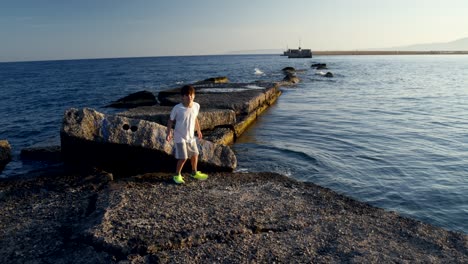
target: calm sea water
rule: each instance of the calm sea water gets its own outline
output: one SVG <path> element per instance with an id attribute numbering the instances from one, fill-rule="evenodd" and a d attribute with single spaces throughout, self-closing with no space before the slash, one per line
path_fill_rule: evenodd
<path id="1" fill-rule="evenodd" d="M 468 135 L 468 56 L 446 55 L 426 56 L 318 56 L 314 58 L 293 60 L 274 55 L 257 55 L 253 56 L 218 56 L 142 58 L 0 63 L 0 139 L 8 139 L 13 148 L 14 159 L 0 175 L 0 177 L 19 177 L 28 171 L 50 165 L 41 162 L 21 161 L 19 157 L 20 150 L 25 147 L 58 143 L 60 126 L 63 112 L 70 107 L 91 107 L 109 114 L 116 112 L 103 106 L 130 93 L 145 90 L 153 92 L 216 76 L 228 76 L 231 82 L 246 82 L 258 80 L 280 80 L 283 76 L 280 70 L 287 66 L 307 70 L 299 75 L 303 81 L 297 86 L 283 89 L 283 95 L 233 147 L 237 154 L 239 171 L 271 171 L 278 172 L 299 180 L 313 182 L 368 203 L 452 230 L 468 233 Z M 324 78 L 309 66 L 317 62 L 327 64 L 335 78 Z"/>

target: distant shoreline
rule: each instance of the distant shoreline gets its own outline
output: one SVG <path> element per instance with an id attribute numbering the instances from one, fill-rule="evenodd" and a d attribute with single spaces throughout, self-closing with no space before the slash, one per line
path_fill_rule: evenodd
<path id="1" fill-rule="evenodd" d="M 313 55 L 468 55 L 468 51 L 365 51 L 353 50 L 349 50 L 347 51 L 312 51 Z"/>

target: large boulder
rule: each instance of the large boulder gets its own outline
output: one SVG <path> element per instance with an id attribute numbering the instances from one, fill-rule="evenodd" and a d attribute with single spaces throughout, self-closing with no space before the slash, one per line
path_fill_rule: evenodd
<path id="1" fill-rule="evenodd" d="M 89 108 L 79 109 L 72 108 L 65 112 L 61 133 L 62 158 L 66 164 L 82 167 L 99 167 L 117 175 L 121 174 L 125 175 L 153 171 L 174 171 L 176 163 L 173 153 L 173 142 L 166 142 L 166 127 L 156 123 L 143 120 L 103 114 Z M 199 154 L 199 169 L 207 171 L 233 171 L 237 165 L 237 160 L 233 151 L 228 147 L 204 140 L 198 140 Z M 190 169 L 190 165 L 186 165 L 185 169 Z"/>
<path id="2" fill-rule="evenodd" d="M 129 95 L 117 100 L 106 106 L 106 107 L 121 108 L 131 108 L 141 106 L 148 106 L 157 104 L 157 102 L 156 98 L 153 93 L 152 93 L 148 91 L 141 91 Z"/>
<path id="3" fill-rule="evenodd" d="M 11 161 L 11 147 L 8 141 L 6 140 L 0 140 L 0 171 L 2 171 L 5 166 Z"/>
<path id="4" fill-rule="evenodd" d="M 207 109 L 202 107 L 198 117 L 201 129 L 202 130 L 213 129 L 219 126 L 233 126 L 236 121 L 236 116 L 234 110 L 224 109 Z M 117 114 L 120 116 L 131 118 L 141 119 L 157 123 L 166 126 L 173 106 L 147 106 L 145 107 L 140 107 L 134 108 L 124 112 Z"/>

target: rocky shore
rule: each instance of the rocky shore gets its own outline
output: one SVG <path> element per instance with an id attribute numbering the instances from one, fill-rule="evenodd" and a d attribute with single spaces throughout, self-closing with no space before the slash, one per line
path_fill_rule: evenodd
<path id="1" fill-rule="evenodd" d="M 31 178 L 0 180 L 0 204 L 2 211 L 0 218 L 0 263 L 251 263 L 340 263 L 345 262 L 368 263 L 468 263 L 468 237 L 463 234 L 452 232 L 367 205 L 313 184 L 300 182 L 274 173 L 213 173 L 205 183 L 189 179 L 186 185 L 180 186 L 173 184 L 169 173 L 148 173 L 114 180 L 112 174 L 100 171 L 77 174 L 59 170 Z"/>
<path id="2" fill-rule="evenodd" d="M 294 68 L 285 68 L 286 76 L 280 83 L 229 84 L 226 77 L 211 78 L 196 84 L 197 100 L 208 106 L 199 118 L 206 140 L 200 140 L 200 166 L 212 172 L 209 179 L 204 182 L 187 179 L 187 184 L 180 186 L 173 183 L 171 172 L 175 162 L 171 154 L 172 145 L 164 140 L 168 113 L 179 100 L 178 88 L 160 92 L 157 98 L 151 93 L 142 91 L 112 103 L 117 108 L 133 108 L 114 116 L 105 115 L 91 109 L 70 109 L 65 112 L 61 134 L 61 146 L 21 151 L 23 158 L 44 158 L 56 160 L 58 165 L 47 169 L 12 179 L 0 179 L 0 263 L 292 263 L 340 263 L 344 262 L 371 263 L 399 262 L 404 263 L 468 263 L 468 235 L 449 231 L 362 203 L 311 183 L 303 183 L 275 173 L 235 173 L 236 157 L 229 147 L 265 109 L 275 102 L 281 93 L 279 86 L 292 85 L 300 81 Z M 9 162 L 11 149 L 7 141 L 1 141 L 1 165 Z M 318 69 L 327 65 L 312 65 Z"/>

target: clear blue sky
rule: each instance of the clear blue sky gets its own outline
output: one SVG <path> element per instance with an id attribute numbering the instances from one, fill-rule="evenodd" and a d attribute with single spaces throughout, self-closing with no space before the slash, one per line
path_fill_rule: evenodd
<path id="1" fill-rule="evenodd" d="M 348 50 L 390 47 L 422 43 L 447 42 L 468 36 L 468 0 L 285 0 L 237 0 L 233 1 L 217 0 L 76 0 L 0 0 L 0 61 L 125 57 L 146 56 L 223 54 L 233 51 L 267 49 L 281 49 L 297 47 L 300 39 L 302 47 L 314 50 Z"/>

